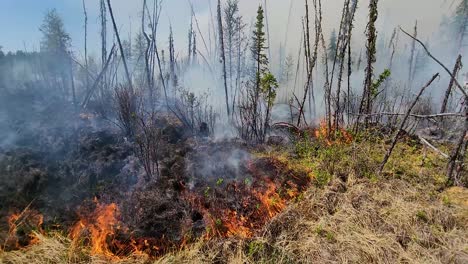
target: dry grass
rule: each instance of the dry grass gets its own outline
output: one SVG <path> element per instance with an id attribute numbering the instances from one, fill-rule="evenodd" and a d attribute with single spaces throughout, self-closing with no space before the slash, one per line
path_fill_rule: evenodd
<path id="1" fill-rule="evenodd" d="M 302 200 L 292 205 L 283 213 L 268 224 L 259 237 L 248 241 L 236 240 L 228 240 L 200 242 L 180 251 L 165 256 L 153 263 L 211 263 L 215 262 L 230 263 L 376 263 L 467 263 L 468 259 L 468 207 L 464 198 L 468 195 L 467 189 L 456 188 L 437 195 L 432 195 L 402 180 L 389 180 L 373 183 L 369 180 L 350 178 L 346 184 L 336 179 L 325 189 L 312 188 L 305 194 Z M 1 263 L 148 263 L 148 259 L 138 257 L 124 260 L 109 260 L 87 257 L 85 253 L 70 248 L 69 241 L 59 236 L 47 237 L 39 235 L 41 242 L 21 251 L 0 254 Z"/>
<path id="2" fill-rule="evenodd" d="M 427 153 L 420 148 L 405 144 L 399 144 L 390 162 L 385 175 L 379 178 L 369 174 L 381 157 L 382 149 L 365 145 L 353 145 L 324 157 L 343 155 L 334 160 L 337 169 L 331 181 L 324 188 L 312 187 L 292 204 L 281 214 L 276 217 L 253 239 L 224 239 L 213 241 L 201 241 L 153 261 L 140 256 L 123 260 L 108 260 L 87 254 L 87 249 L 73 248 L 68 240 L 58 235 L 46 236 L 38 235 L 40 242 L 21 251 L 0 253 L 0 263 L 156 263 L 160 264 L 167 263 L 468 263 L 468 189 L 457 187 L 438 192 L 445 165 L 435 154 Z M 291 166 L 308 166 L 314 171 L 325 166 L 314 160 L 321 154 L 311 160 L 296 160 L 291 162 Z M 269 153 L 281 159 L 287 154 Z M 367 172 L 359 174 L 366 167 Z"/>

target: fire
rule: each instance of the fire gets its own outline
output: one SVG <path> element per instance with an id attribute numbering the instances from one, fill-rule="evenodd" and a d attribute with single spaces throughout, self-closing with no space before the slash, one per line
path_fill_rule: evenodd
<path id="1" fill-rule="evenodd" d="M 285 192 L 285 197 L 282 197 L 278 191 L 280 187 L 279 183 L 276 183 L 268 178 L 262 177 L 260 181 L 256 182 L 256 186 L 248 186 L 244 184 L 237 183 L 233 183 L 229 191 L 232 195 L 239 194 L 242 198 L 237 203 L 234 209 L 232 204 L 220 204 L 216 202 L 210 203 L 208 198 L 194 192 L 187 191 L 184 195 L 186 200 L 190 202 L 191 206 L 196 209 L 202 214 L 206 227 L 204 238 L 208 240 L 216 237 L 231 238 L 229 237 L 249 238 L 253 236 L 256 230 L 260 228 L 269 220 L 277 215 L 286 207 L 287 199 L 292 199 L 298 195 L 297 190 L 289 190 Z M 211 204 L 207 208 L 206 204 Z"/>
<path id="2" fill-rule="evenodd" d="M 104 204 L 100 203 L 97 199 L 93 199 L 96 207 L 91 214 L 82 216 L 80 220 L 71 228 L 70 233 L 71 238 L 75 244 L 84 241 L 89 243 L 90 249 L 92 255 L 100 255 L 112 258 L 120 258 L 132 255 L 142 255 L 148 253 L 158 252 L 161 248 L 157 246 L 158 242 L 156 239 L 136 238 L 129 236 L 129 230 L 119 221 L 120 213 L 119 209 L 116 203 Z"/>
<path id="3" fill-rule="evenodd" d="M 43 233 L 42 225 L 44 221 L 43 219 L 43 215 L 33 210 L 27 208 L 20 213 L 14 213 L 10 215 L 7 219 L 9 230 L 7 239 L 5 241 L 4 247 L 11 249 L 18 249 L 38 243 L 39 241 L 38 237 L 34 234 L 39 233 Z"/>
<path id="4" fill-rule="evenodd" d="M 256 197 L 260 200 L 262 207 L 265 208 L 269 218 L 272 218 L 284 209 L 286 205 L 285 202 L 280 196 L 277 192 L 277 187 L 273 181 L 269 180 L 267 182 L 267 190 L 264 192 L 255 192 Z"/>
<path id="5" fill-rule="evenodd" d="M 71 238 L 75 241 L 84 235 L 85 231 L 89 232 L 89 236 L 91 247 L 91 254 L 98 254 L 108 256 L 114 256 L 109 247 L 108 239 L 112 240 L 115 236 L 116 230 L 120 228 L 118 224 L 117 216 L 119 213 L 116 203 L 112 203 L 108 205 L 98 203 L 96 199 L 96 209 L 90 218 L 84 218 L 79 220 L 72 228 L 70 234 Z"/>
<path id="6" fill-rule="evenodd" d="M 351 143 L 353 139 L 350 133 L 343 128 L 339 127 L 341 128 L 336 129 L 332 127 L 330 132 L 327 123 L 324 119 L 320 123 L 319 127 L 315 129 L 314 133 L 316 138 L 323 141 L 329 146 L 333 145 L 334 144 L 346 144 Z"/>

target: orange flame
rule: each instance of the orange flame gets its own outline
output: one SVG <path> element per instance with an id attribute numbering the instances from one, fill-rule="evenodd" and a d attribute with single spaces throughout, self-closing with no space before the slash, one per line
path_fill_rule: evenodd
<path id="1" fill-rule="evenodd" d="M 98 254 L 108 256 L 114 256 L 109 247 L 108 239 L 112 239 L 115 235 L 115 230 L 119 228 L 118 223 L 117 216 L 119 213 L 116 203 L 112 203 L 108 205 L 100 204 L 95 199 L 96 204 L 96 208 L 92 216 L 88 219 L 80 219 L 71 229 L 70 235 L 73 240 L 79 239 L 86 231 L 89 232 L 89 236 L 91 245 L 91 254 Z"/>
<path id="2" fill-rule="evenodd" d="M 285 202 L 280 196 L 277 192 L 277 187 L 273 181 L 269 180 L 267 182 L 267 190 L 264 192 L 254 192 L 256 196 L 257 196 L 261 203 L 263 208 L 265 208 L 269 218 L 272 218 L 280 212 L 286 207 Z"/>
<path id="3" fill-rule="evenodd" d="M 329 146 L 333 145 L 334 144 L 347 144 L 351 143 L 353 139 L 350 133 L 343 128 L 338 128 L 338 130 L 332 127 L 330 131 L 329 131 L 327 123 L 324 119 L 320 123 L 319 127 L 315 129 L 314 133 L 316 138 L 323 141 Z"/>
<path id="4" fill-rule="evenodd" d="M 7 220 L 9 227 L 8 237 L 7 238 L 4 246 L 14 249 L 19 249 L 23 247 L 28 246 L 35 244 L 39 242 L 39 238 L 35 235 L 34 231 L 41 233 L 43 232 L 42 228 L 43 222 L 43 215 L 33 210 L 26 208 L 23 212 L 19 213 L 14 213 L 9 216 Z M 19 230 L 26 233 L 27 239 L 20 242 L 20 238 L 18 236 Z"/>

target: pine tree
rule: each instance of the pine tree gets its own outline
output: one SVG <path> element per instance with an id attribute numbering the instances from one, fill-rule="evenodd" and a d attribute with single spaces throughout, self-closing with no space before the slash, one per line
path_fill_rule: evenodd
<path id="1" fill-rule="evenodd" d="M 268 131 L 270 115 L 273 104 L 276 97 L 276 88 L 278 87 L 278 83 L 273 74 L 269 71 L 268 66 L 269 61 L 265 51 L 269 48 L 266 45 L 266 40 L 264 28 L 264 13 L 263 9 L 260 5 L 257 12 L 257 17 L 253 34 L 252 41 L 253 45 L 251 49 L 256 66 L 255 75 L 254 106 L 253 104 L 254 118 L 253 123 L 257 133 L 257 139 L 262 142 L 265 140 L 266 134 Z M 262 109 L 259 109 L 259 100 L 260 93 L 264 94 L 267 103 L 265 119 L 263 124 L 259 124 L 256 117 L 261 116 L 257 113 Z M 258 125 L 263 125 L 263 129 L 258 129 Z"/>
<path id="2" fill-rule="evenodd" d="M 328 56 L 327 56 L 329 60 L 334 60 L 337 50 L 337 34 L 335 29 L 333 29 L 332 33 L 331 33 L 328 50 Z"/>
<path id="3" fill-rule="evenodd" d="M 39 30 L 43 34 L 40 47 L 44 62 L 49 81 L 57 88 L 62 90 L 62 95 L 64 98 L 68 95 L 69 81 L 72 77 L 70 75 L 71 71 L 69 67 L 64 67 L 65 64 L 71 66 L 69 53 L 69 49 L 71 45 L 71 39 L 69 35 L 65 30 L 62 18 L 58 15 L 57 10 L 53 9 L 48 11 Z"/>
<path id="4" fill-rule="evenodd" d="M 455 36 L 455 38 L 457 41 L 457 45 L 459 50 L 460 50 L 464 49 L 462 48 L 468 45 L 467 41 L 468 39 L 468 0 L 460 0 L 460 2 L 457 6 L 455 10 L 455 12 L 452 23 Z"/>

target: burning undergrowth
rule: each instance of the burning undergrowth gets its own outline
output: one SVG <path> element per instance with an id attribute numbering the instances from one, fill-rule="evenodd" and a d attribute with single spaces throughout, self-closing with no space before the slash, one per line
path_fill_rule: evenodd
<path id="1" fill-rule="evenodd" d="M 133 153 L 132 147 L 117 134 L 104 131 L 94 131 L 77 135 L 76 145 L 60 158 L 54 156 L 54 162 L 50 162 L 50 157 L 43 152 L 33 149 L 9 150 L 2 153 L 3 164 L 0 168 L 10 180 L 2 179 L 5 183 L 3 192 L 6 203 L 1 206 L 2 222 L 0 236 L 3 250 L 15 250 L 35 243 L 37 234 L 44 234 L 51 230 L 66 234 L 75 246 L 88 248 L 92 255 L 102 255 L 112 258 L 123 258 L 131 255 L 142 254 L 155 257 L 202 239 L 238 237 L 247 238 L 254 236 L 267 222 L 283 210 L 288 203 L 304 191 L 311 180 L 308 173 L 290 169 L 287 161 L 273 158 L 256 156 L 254 148 L 233 141 L 215 142 L 179 133 L 167 135 L 173 139 L 165 145 L 160 164 L 160 173 L 155 177 L 148 179 L 144 170 Z M 178 126 L 164 131 L 181 131 Z M 11 179 L 24 179 L 19 182 Z"/>

